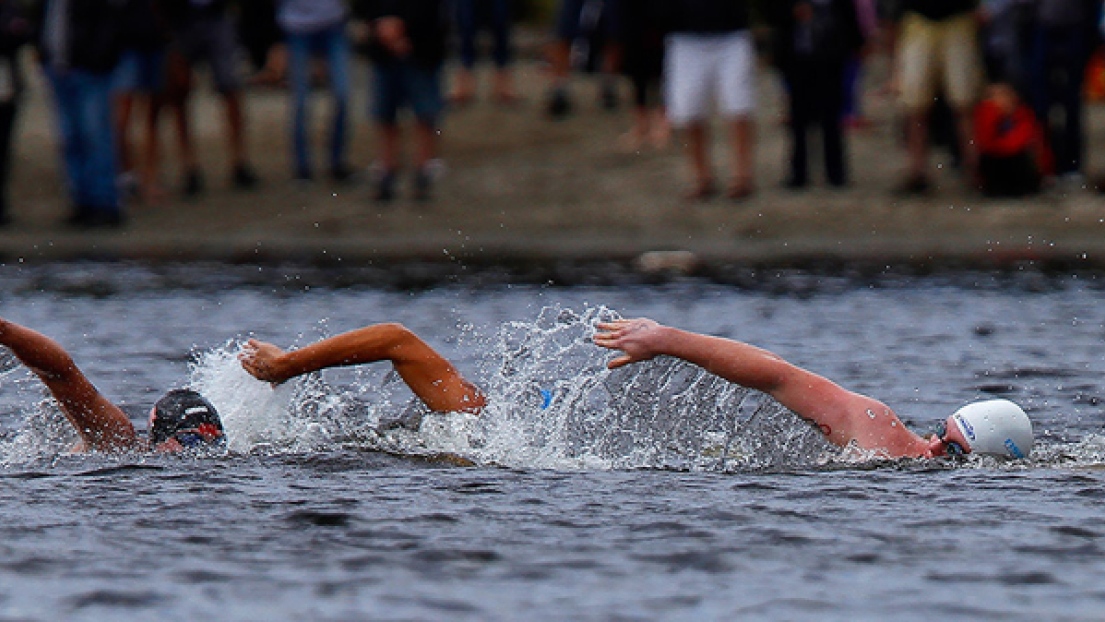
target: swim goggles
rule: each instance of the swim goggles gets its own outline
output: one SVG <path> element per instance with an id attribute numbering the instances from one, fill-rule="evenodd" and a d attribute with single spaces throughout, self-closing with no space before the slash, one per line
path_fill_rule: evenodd
<path id="1" fill-rule="evenodd" d="M 177 430 L 170 438 L 177 440 L 182 447 L 191 448 L 225 444 L 225 435 L 215 426 L 211 424 L 202 424 L 196 428 L 186 428 Z"/>
<path id="2" fill-rule="evenodd" d="M 946 454 L 953 457 L 965 456 L 968 452 L 961 444 L 955 441 L 950 441 L 946 439 L 947 431 L 946 421 L 942 421 L 937 425 L 936 435 L 939 440 L 944 443 Z"/>

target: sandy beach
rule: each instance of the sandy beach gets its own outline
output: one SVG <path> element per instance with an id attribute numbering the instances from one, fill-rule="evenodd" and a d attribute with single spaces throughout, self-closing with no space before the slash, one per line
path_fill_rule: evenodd
<path id="1" fill-rule="evenodd" d="M 194 200 L 181 198 L 173 143 L 165 121 L 165 182 L 171 196 L 159 205 L 129 204 L 127 226 L 117 230 L 77 231 L 63 226 L 68 203 L 60 175 L 50 98 L 37 74 L 19 120 L 12 188 L 12 224 L 0 232 L 0 259 L 6 262 L 99 259 L 344 262 L 358 264 L 415 260 L 470 263 L 605 261 L 659 260 L 654 266 L 727 263 L 778 265 L 812 261 L 906 264 L 953 263 L 984 264 L 1039 260 L 1086 267 L 1105 265 L 1105 198 L 1080 183 L 1064 181 L 1040 196 L 1022 200 L 991 200 L 968 190 L 943 153 L 933 152 L 935 190 L 929 197 L 902 199 L 892 193 L 904 163 L 893 99 L 876 91 L 884 61 L 875 60 L 864 104 L 873 126 L 850 133 L 853 184 L 839 191 L 820 183 L 820 167 L 812 162 L 815 184 L 804 193 L 783 189 L 788 137 L 779 122 L 785 107 L 773 72 L 761 71 L 757 158 L 758 193 L 740 204 L 721 198 L 701 204 L 683 200 L 688 174 L 677 140 L 668 149 L 626 152 L 617 141 L 630 122 L 625 102 L 617 113 L 600 109 L 595 82 L 583 76 L 574 83 L 575 113 L 556 123 L 543 115 L 545 79 L 540 63 L 532 59 L 518 63 L 518 81 L 525 100 L 507 108 L 484 100 L 449 112 L 442 131 L 445 172 L 430 203 L 411 202 L 405 178 L 397 202 L 383 205 L 372 202 L 367 173 L 373 157 L 374 133 L 367 117 L 366 68 L 357 61 L 351 162 L 363 173 L 359 182 L 338 186 L 325 179 L 305 185 L 292 182 L 289 161 L 286 91 L 255 87 L 247 95 L 250 150 L 262 186 L 247 192 L 230 189 L 225 159 L 220 102 L 203 76 L 193 104 L 208 192 Z M 1101 170 L 1105 116 L 1099 103 L 1089 106 L 1088 172 Z M 716 124 L 716 169 L 723 180 L 727 155 L 722 125 Z M 314 109 L 319 132 L 315 157 L 322 153 L 326 99 L 320 91 Z"/>

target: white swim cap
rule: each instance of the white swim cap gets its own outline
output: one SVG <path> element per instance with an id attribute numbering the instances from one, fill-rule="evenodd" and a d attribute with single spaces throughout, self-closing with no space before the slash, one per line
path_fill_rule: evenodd
<path id="1" fill-rule="evenodd" d="M 971 452 L 1017 458 L 1026 458 L 1033 448 L 1034 438 L 1031 422 L 1025 412 L 1013 402 L 1003 399 L 993 399 L 969 404 L 956 411 L 951 417 L 969 443 Z"/>

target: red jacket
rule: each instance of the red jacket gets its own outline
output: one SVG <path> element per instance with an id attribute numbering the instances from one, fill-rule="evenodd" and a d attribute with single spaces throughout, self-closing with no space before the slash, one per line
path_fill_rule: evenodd
<path id="1" fill-rule="evenodd" d="M 976 107 L 974 116 L 976 144 L 979 154 L 1000 157 L 1011 157 L 1027 151 L 1033 154 L 1042 174 L 1049 174 L 1053 172 L 1053 164 L 1052 157 L 1047 145 L 1044 133 L 1033 112 L 1028 106 L 1021 104 L 1010 114 L 1006 114 L 993 102 L 984 100 Z"/>

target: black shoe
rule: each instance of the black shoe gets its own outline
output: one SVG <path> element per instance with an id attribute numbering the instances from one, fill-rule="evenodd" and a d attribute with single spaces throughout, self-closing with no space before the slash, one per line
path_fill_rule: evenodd
<path id="1" fill-rule="evenodd" d="M 298 183 L 308 183 L 313 182 L 313 175 L 310 169 L 305 168 L 303 169 L 297 169 L 293 176 L 293 180 Z"/>
<path id="2" fill-rule="evenodd" d="M 547 110 L 550 118 L 554 120 L 561 120 L 567 117 L 571 111 L 571 102 L 566 91 L 562 89 L 555 89 L 550 96 Z"/>
<path id="3" fill-rule="evenodd" d="M 395 193 L 396 177 L 394 173 L 388 172 L 382 174 L 377 182 L 376 191 L 374 195 L 374 200 L 381 203 L 392 202 L 395 198 Z"/>
<path id="4" fill-rule="evenodd" d="M 794 177 L 789 177 L 783 184 L 784 188 L 794 191 L 804 190 L 808 186 L 808 181 L 805 179 Z"/>
<path id="5" fill-rule="evenodd" d="M 353 170 L 344 165 L 337 165 L 332 168 L 330 173 L 331 179 L 335 182 L 340 184 L 349 182 L 353 180 L 355 174 L 354 174 Z"/>
<path id="6" fill-rule="evenodd" d="M 80 207 L 75 210 L 65 221 L 65 225 L 71 228 L 85 230 L 99 228 L 118 228 L 124 225 L 124 219 L 121 212 L 117 211 L 106 211 L 94 208 Z"/>
<path id="7" fill-rule="evenodd" d="M 413 197 L 415 201 L 424 202 L 431 200 L 433 180 L 431 172 L 425 169 L 421 169 L 415 175 L 413 182 Z"/>
<path id="8" fill-rule="evenodd" d="M 906 197 L 911 196 L 923 196 L 929 194 L 930 190 L 930 185 L 928 179 L 922 175 L 915 175 L 907 178 L 895 189 L 895 194 Z"/>
<path id="9" fill-rule="evenodd" d="M 258 184 L 258 178 L 251 168 L 247 165 L 243 164 L 238 164 L 234 169 L 232 175 L 232 183 L 234 187 L 240 190 L 247 190 L 255 188 Z"/>
<path id="10" fill-rule="evenodd" d="M 600 104 L 603 110 L 610 112 L 616 111 L 619 107 L 619 98 L 616 86 L 612 83 L 604 83 L 601 89 L 600 100 Z"/>
<path id="11" fill-rule="evenodd" d="M 182 191 L 185 198 L 195 198 L 202 194 L 205 186 L 203 178 L 202 172 L 198 170 L 192 170 L 185 174 Z"/>

